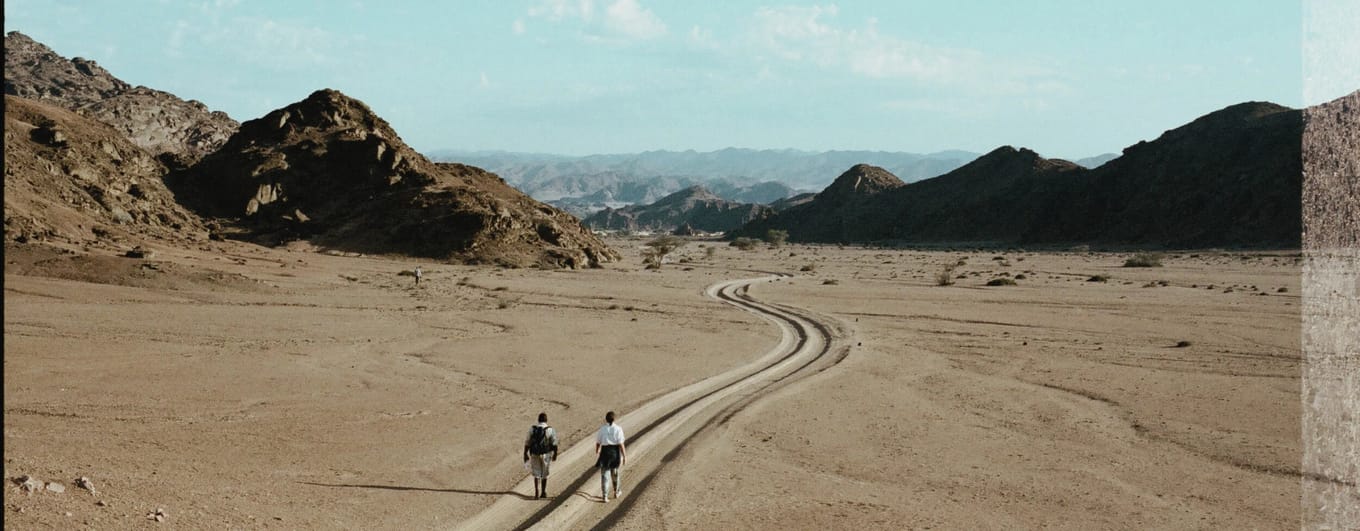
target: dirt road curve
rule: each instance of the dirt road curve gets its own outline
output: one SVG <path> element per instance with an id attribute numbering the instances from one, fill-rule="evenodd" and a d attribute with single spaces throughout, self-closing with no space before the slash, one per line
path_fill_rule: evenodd
<path id="1" fill-rule="evenodd" d="M 758 302 L 748 295 L 751 284 L 778 281 L 783 275 L 720 282 L 706 288 L 707 295 L 764 317 L 780 330 L 781 340 L 775 347 L 750 364 L 682 387 L 622 415 L 617 422 L 627 430 L 628 461 L 622 472 L 624 496 L 602 504 L 597 470 L 591 467 L 595 460 L 593 438 L 580 441 L 561 452 L 553 470 L 549 500 L 532 500 L 533 484 L 528 476 L 483 512 L 462 523 L 459 529 L 547 529 L 586 528 L 613 523 L 684 444 L 706 427 L 723 421 L 736 411 L 775 388 L 820 371 L 842 360 L 849 348 L 837 345 L 838 333 L 834 322 L 798 309 Z"/>

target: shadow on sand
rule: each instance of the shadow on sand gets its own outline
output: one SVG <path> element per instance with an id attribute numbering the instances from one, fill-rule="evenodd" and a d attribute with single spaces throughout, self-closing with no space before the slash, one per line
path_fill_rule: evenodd
<path id="1" fill-rule="evenodd" d="M 333 484 L 302 481 L 298 483 L 316 486 L 338 488 L 354 488 L 409 491 L 441 492 L 450 493 L 482 495 L 513 495 L 525 500 L 533 500 L 533 496 L 527 495 L 512 491 L 495 491 L 473 490 L 450 488 L 438 488 L 367 484 Z"/>

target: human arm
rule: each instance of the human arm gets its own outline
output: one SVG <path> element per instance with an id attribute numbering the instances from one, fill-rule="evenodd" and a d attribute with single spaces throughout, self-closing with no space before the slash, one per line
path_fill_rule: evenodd
<path id="1" fill-rule="evenodd" d="M 620 459 L 620 465 L 626 464 L 626 445 L 622 443 L 619 445 Z"/>

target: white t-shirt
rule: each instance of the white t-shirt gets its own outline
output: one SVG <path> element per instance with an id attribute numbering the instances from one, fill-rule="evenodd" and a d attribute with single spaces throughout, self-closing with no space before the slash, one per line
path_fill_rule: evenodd
<path id="1" fill-rule="evenodd" d="M 596 435 L 597 443 L 603 446 L 608 446 L 623 445 L 625 441 L 624 433 L 622 429 L 617 423 L 612 424 L 605 424 L 599 429 Z"/>

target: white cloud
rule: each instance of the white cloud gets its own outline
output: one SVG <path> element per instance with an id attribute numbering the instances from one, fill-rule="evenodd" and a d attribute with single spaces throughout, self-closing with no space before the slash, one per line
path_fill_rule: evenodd
<path id="1" fill-rule="evenodd" d="M 635 0 L 617 0 L 606 8 L 606 26 L 618 34 L 637 39 L 648 39 L 665 35 L 667 31 L 666 25 L 651 11 L 643 7 Z"/>
<path id="2" fill-rule="evenodd" d="M 485 72 L 480 72 L 479 87 L 484 88 L 490 88 L 490 83 L 488 77 Z"/>
<path id="3" fill-rule="evenodd" d="M 906 78 L 944 82 L 956 80 L 967 71 L 977 67 L 982 58 L 978 52 L 935 47 L 882 34 L 878 30 L 876 20 L 870 18 L 863 28 L 847 29 L 831 24 L 840 11 L 833 5 L 828 6 L 761 8 L 757 10 L 751 36 L 759 48 L 785 60 L 812 63 L 824 68 L 844 68 L 854 73 L 873 78 Z"/>
<path id="4" fill-rule="evenodd" d="M 521 35 L 526 32 L 526 28 L 523 19 L 516 19 L 512 24 L 511 28 L 513 33 L 516 35 Z"/>
<path id="5" fill-rule="evenodd" d="M 667 26 L 655 13 L 644 7 L 636 0 L 615 0 L 603 6 L 603 20 L 596 18 L 597 4 L 592 0 L 542 0 L 527 11 L 529 17 L 542 18 L 555 22 L 574 21 L 580 23 L 585 31 L 582 37 L 589 41 L 600 42 L 609 42 L 653 39 L 667 34 Z"/>
<path id="6" fill-rule="evenodd" d="M 688 36 L 689 43 L 695 47 L 712 50 L 716 50 L 718 45 L 713 36 L 711 30 L 706 30 L 696 25 L 690 29 Z"/>
<path id="7" fill-rule="evenodd" d="M 594 9 L 593 0 L 544 0 L 529 9 L 528 14 L 533 17 L 545 17 L 556 22 L 565 19 L 578 19 L 587 21 L 591 18 Z"/>
<path id="8" fill-rule="evenodd" d="M 880 32 L 877 19 L 868 18 L 861 27 L 848 27 L 835 20 L 841 11 L 834 5 L 811 6 L 762 7 L 755 12 L 754 21 L 747 34 L 748 51 L 767 65 L 778 67 L 780 62 L 812 65 L 821 69 L 842 71 L 866 78 L 904 81 L 984 94 L 1021 94 L 1034 96 L 1057 97 L 1072 92 L 1059 69 L 1033 60 L 1021 58 L 993 58 L 975 50 L 937 46 Z M 911 110 L 916 102 L 898 102 L 887 106 L 897 110 Z M 966 106 L 953 105 L 963 111 Z"/>

